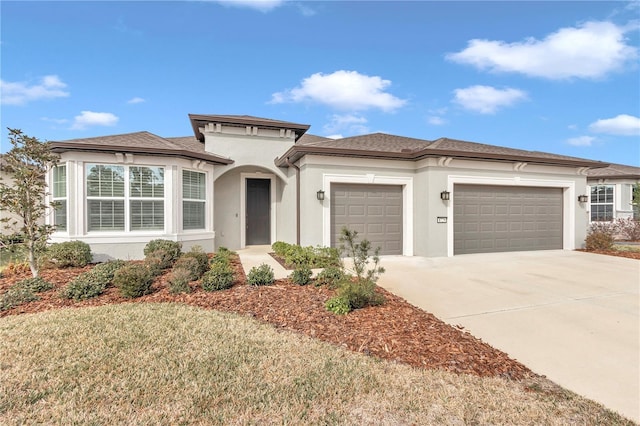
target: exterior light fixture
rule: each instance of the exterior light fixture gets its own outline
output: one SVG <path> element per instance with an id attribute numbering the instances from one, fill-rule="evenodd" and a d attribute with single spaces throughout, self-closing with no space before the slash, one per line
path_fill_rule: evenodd
<path id="1" fill-rule="evenodd" d="M 446 201 L 450 200 L 450 192 L 445 190 L 440 193 L 440 196 L 441 200 Z"/>
<path id="2" fill-rule="evenodd" d="M 586 195 L 579 195 L 578 198 L 578 202 L 582 203 L 586 203 L 588 200 L 588 196 Z"/>
<path id="3" fill-rule="evenodd" d="M 317 190 L 317 200 L 322 201 L 325 199 L 325 192 L 323 190 L 319 190 L 318 192 Z"/>

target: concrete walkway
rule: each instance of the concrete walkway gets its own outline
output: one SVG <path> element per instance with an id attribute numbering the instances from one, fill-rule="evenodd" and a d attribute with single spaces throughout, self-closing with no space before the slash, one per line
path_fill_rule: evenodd
<path id="1" fill-rule="evenodd" d="M 636 421 L 640 421 L 640 319 L 639 312 L 640 262 L 636 260 L 580 252 L 548 251 L 465 255 L 448 258 L 428 258 L 391 256 L 383 257 L 381 263 L 387 270 L 378 284 L 453 325 L 461 325 L 472 334 L 520 361 L 537 373 L 542 374 L 564 387 L 598 402 Z"/>
<path id="2" fill-rule="evenodd" d="M 272 267 L 275 279 L 280 279 L 288 277 L 292 271 L 288 271 L 269 255 L 272 250 L 269 245 L 262 245 L 260 246 L 249 246 L 243 249 L 237 251 L 238 254 L 242 263 L 245 274 L 248 274 L 251 268 L 259 266 L 264 263 Z"/>

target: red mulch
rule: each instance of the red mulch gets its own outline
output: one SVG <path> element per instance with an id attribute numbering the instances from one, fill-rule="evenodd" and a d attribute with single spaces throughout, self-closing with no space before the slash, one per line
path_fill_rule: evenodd
<path id="1" fill-rule="evenodd" d="M 232 289 L 216 292 L 204 292 L 197 283 L 192 283 L 193 293 L 174 295 L 167 290 L 166 273 L 158 278 L 153 286 L 153 293 L 134 300 L 126 299 L 120 296 L 118 289 L 111 287 L 101 296 L 81 302 L 59 298 L 57 291 L 77 275 L 91 267 L 41 271 L 42 277 L 55 285 L 56 289 L 40 294 L 41 299 L 0 313 L 0 317 L 67 307 L 95 306 L 116 303 L 164 302 L 178 302 L 205 308 L 248 315 L 281 329 L 291 330 L 341 346 L 353 351 L 418 367 L 485 376 L 500 376 L 513 379 L 522 379 L 534 375 L 528 368 L 466 332 L 451 326 L 383 289 L 378 289 L 386 298 L 386 304 L 357 310 L 343 316 L 334 315 L 325 309 L 324 304 L 335 292 L 324 287 L 294 285 L 288 280 L 278 280 L 273 286 L 255 287 L 246 285 L 246 278 L 237 258 L 234 262 L 237 280 Z M 0 279 L 0 293 L 6 291 L 9 286 L 28 275 L 24 274 Z"/>
<path id="2" fill-rule="evenodd" d="M 640 260 L 640 252 L 625 251 L 611 250 L 598 250 L 588 251 L 584 249 L 578 249 L 577 251 L 589 252 L 590 253 L 600 254 L 612 256 L 629 258 L 634 259 Z"/>

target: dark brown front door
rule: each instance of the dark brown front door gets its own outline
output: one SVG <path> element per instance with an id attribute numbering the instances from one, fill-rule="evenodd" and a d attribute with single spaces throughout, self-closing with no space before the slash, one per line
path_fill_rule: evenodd
<path id="1" fill-rule="evenodd" d="M 270 179 L 246 179 L 246 245 L 267 245 L 271 243 L 270 226 Z"/>

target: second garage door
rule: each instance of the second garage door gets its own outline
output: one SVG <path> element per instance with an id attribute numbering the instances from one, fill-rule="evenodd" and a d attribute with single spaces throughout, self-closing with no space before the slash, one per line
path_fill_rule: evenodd
<path id="1" fill-rule="evenodd" d="M 454 254 L 556 249 L 563 249 L 562 208 L 562 188 L 467 185 L 458 184 L 454 186 Z"/>
<path id="2" fill-rule="evenodd" d="M 373 248 L 380 247 L 380 254 L 402 254 L 403 243 L 402 214 L 402 186 L 390 185 L 356 184 L 331 184 L 331 244 L 334 248 L 340 245 L 339 241 L 341 229 L 345 226 L 358 232 L 360 240 L 367 239 L 371 242 Z"/>

